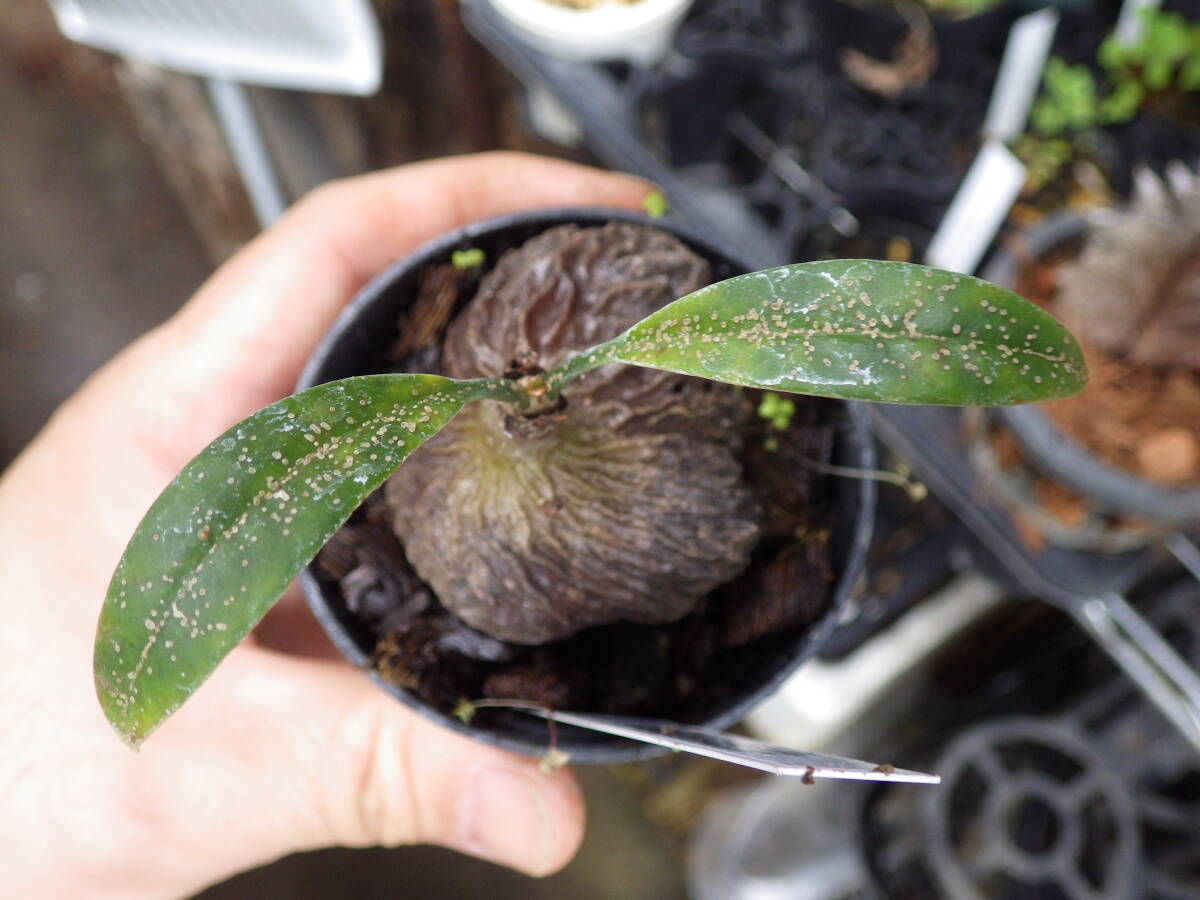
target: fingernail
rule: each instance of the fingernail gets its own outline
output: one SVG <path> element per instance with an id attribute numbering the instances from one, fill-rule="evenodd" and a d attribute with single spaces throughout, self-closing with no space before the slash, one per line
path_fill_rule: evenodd
<path id="1" fill-rule="evenodd" d="M 490 766 L 474 773 L 459 803 L 459 831 L 463 849 L 472 854 L 537 875 L 547 872 L 554 839 L 553 826 L 546 794 L 548 780 L 522 771 Z"/>

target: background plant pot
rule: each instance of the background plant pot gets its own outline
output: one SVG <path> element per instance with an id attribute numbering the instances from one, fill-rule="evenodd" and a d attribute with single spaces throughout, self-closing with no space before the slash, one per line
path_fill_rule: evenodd
<path id="1" fill-rule="evenodd" d="M 676 29 L 694 0 L 644 0 L 631 4 L 605 3 L 593 9 L 579 10 L 558 6 L 543 0 L 490 0 L 497 10 L 536 48 L 553 56 L 580 61 L 624 59 L 641 64 L 652 64 L 666 54 Z"/>
<path id="2" fill-rule="evenodd" d="M 1092 501 L 1102 510 L 1111 513 L 1144 517 L 1166 524 L 1190 522 L 1200 519 L 1200 489 L 1167 487 L 1150 482 L 1103 462 L 1055 426 L 1037 405 L 1004 408 L 998 413 L 1016 439 L 1024 455 L 1034 467 Z M 1048 219 L 1023 237 L 1020 256 L 1007 248 L 998 253 L 983 274 L 983 278 L 1015 291 L 1023 266 L 1065 247 L 1082 243 L 1090 227 L 1083 217 L 1073 214 L 1062 214 Z"/>
<path id="3" fill-rule="evenodd" d="M 480 248 L 489 262 L 546 229 L 561 224 L 600 225 L 610 221 L 649 222 L 644 216 L 626 211 L 595 209 L 561 209 L 524 212 L 474 224 L 432 241 L 380 274 L 349 304 L 315 352 L 301 377 L 299 388 L 386 368 L 384 357 L 395 336 L 397 315 L 414 301 L 422 271 L 432 264 L 446 262 L 455 249 Z M 740 683 L 731 685 L 703 717 L 705 723 L 721 729 L 739 720 L 750 708 L 773 691 L 786 676 L 816 652 L 843 615 L 862 570 L 870 538 L 875 498 L 873 481 L 840 478 L 831 483 L 834 524 L 831 541 L 833 581 L 830 585 L 826 608 L 818 620 L 796 635 L 745 648 L 747 667 Z M 526 715 L 502 710 L 481 710 L 469 726 L 404 689 L 382 679 L 372 666 L 376 637 L 367 625 L 347 610 L 336 585 L 329 585 L 310 565 L 301 578 L 310 607 L 335 644 L 351 663 L 365 670 L 388 692 L 439 724 L 489 743 L 535 756 L 544 753 L 548 741 L 546 724 Z M 661 749 L 561 726 L 557 744 L 579 762 L 611 763 L 662 755 Z M 875 460 L 863 410 L 857 404 L 839 403 L 834 405 L 837 429 L 833 458 L 837 464 L 870 468 Z M 713 279 L 723 279 L 749 269 L 693 232 L 664 221 L 648 223 L 670 231 L 713 265 Z"/>
<path id="4" fill-rule="evenodd" d="M 733 60 L 770 65 L 776 64 L 789 65 L 796 63 L 805 55 L 809 39 L 803 4 L 770 0 L 698 0 L 675 38 L 675 50 L 685 57 Z"/>

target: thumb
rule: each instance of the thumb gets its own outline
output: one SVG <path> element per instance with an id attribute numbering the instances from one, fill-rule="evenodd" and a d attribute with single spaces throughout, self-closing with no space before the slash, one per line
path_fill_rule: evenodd
<path id="1" fill-rule="evenodd" d="M 236 715 L 226 706 L 225 720 L 235 722 L 232 739 L 244 752 L 253 741 L 255 756 L 266 755 L 257 769 L 256 803 L 268 795 L 277 806 L 270 816 L 279 826 L 269 838 L 278 844 L 263 851 L 276 854 L 331 845 L 360 846 L 436 843 L 537 876 L 557 871 L 572 857 L 582 838 L 584 814 L 580 792 L 570 771 L 542 774 L 536 760 L 484 745 L 429 722 L 387 695 L 357 671 L 341 664 L 284 655 L 257 648 L 244 648 L 255 673 L 237 673 Z M 254 722 L 252 739 L 241 726 Z"/>

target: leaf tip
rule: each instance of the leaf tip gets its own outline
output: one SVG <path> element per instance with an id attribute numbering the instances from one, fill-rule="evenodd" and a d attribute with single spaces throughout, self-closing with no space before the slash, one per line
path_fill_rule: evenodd
<path id="1" fill-rule="evenodd" d="M 135 753 L 139 752 L 145 740 L 145 736 L 130 732 L 123 731 L 116 723 L 109 723 L 113 725 L 114 730 L 126 748 Z"/>
<path id="2" fill-rule="evenodd" d="M 135 752 L 139 751 L 151 729 L 143 728 L 142 723 L 134 720 L 121 707 L 118 700 L 98 681 L 96 685 L 97 695 L 102 713 L 115 734 L 128 749 Z"/>

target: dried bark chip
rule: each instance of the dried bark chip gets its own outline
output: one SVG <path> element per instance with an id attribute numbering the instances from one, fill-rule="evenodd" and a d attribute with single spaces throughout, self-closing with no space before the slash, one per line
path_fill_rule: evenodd
<path id="1" fill-rule="evenodd" d="M 1200 469 L 1200 444 L 1191 432 L 1184 428 L 1169 428 L 1147 436 L 1136 449 L 1140 474 L 1149 480 L 1170 483 L 1184 481 L 1195 478 Z"/>

